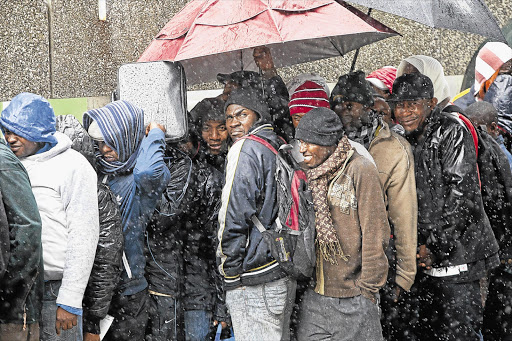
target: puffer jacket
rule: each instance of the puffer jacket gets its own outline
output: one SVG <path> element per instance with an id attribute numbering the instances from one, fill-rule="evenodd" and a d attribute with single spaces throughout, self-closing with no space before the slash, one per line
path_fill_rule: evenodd
<path id="1" fill-rule="evenodd" d="M 94 262 L 89 281 L 84 294 L 83 305 L 84 315 L 83 328 L 85 333 L 100 334 L 99 326 L 100 320 L 107 315 L 114 291 L 118 284 L 121 272 L 123 247 L 124 241 L 121 224 L 119 209 L 114 196 L 108 187 L 102 183 L 98 183 L 98 198 L 100 229 L 99 239 Z"/>
<path id="2" fill-rule="evenodd" d="M 224 279 L 224 286 L 226 290 L 232 289 L 242 285 L 256 285 L 269 282 L 287 276 L 272 256 L 268 247 L 261 234 L 251 221 L 251 216 L 255 214 L 266 229 L 274 228 L 275 221 L 277 214 L 275 168 L 276 156 L 271 150 L 259 142 L 242 138 L 235 142 L 228 153 L 225 177 L 226 179 L 222 194 L 222 204 L 219 214 L 219 228 L 218 233 L 219 243 L 217 251 L 220 272 Z M 249 133 L 265 139 L 275 146 L 279 146 L 280 142 L 271 125 L 265 124 L 252 129 Z"/>
<path id="3" fill-rule="evenodd" d="M 498 245 L 484 210 L 477 172 L 476 154 L 473 140 L 469 131 L 450 114 L 444 114 L 437 107 L 427 119 L 424 129 L 423 139 L 419 142 L 408 137 L 414 151 L 418 204 L 418 244 L 427 246 L 434 255 L 434 267 L 441 267 L 465 264 L 485 259 L 498 252 Z"/>
<path id="4" fill-rule="evenodd" d="M 99 238 L 92 270 L 83 298 L 83 328 L 85 333 L 100 334 L 99 322 L 106 316 L 116 287 L 119 281 L 122 263 L 121 263 L 124 241 L 119 207 L 113 194 L 105 184 L 98 182 L 98 203 L 100 228 L 99 233 Z M 56 129 L 65 134 L 72 140 L 72 148 L 86 157 L 91 164 L 95 166 L 94 146 L 92 140 L 78 120 L 73 115 L 64 115 L 56 117 Z"/>

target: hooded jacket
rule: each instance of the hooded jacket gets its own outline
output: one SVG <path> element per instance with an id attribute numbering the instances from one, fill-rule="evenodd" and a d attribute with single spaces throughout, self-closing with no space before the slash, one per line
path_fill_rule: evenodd
<path id="1" fill-rule="evenodd" d="M 97 177 L 94 170 L 86 159 L 79 153 L 71 148 L 71 140 L 65 135 L 57 131 L 54 135 L 58 142 L 56 146 L 43 153 L 33 155 L 20 159 L 29 175 L 42 220 L 42 234 L 44 269 L 44 280 L 63 280 L 60 288 L 57 303 L 81 309 L 83 294 L 89 278 L 94 259 L 99 233 L 98 210 L 96 186 Z"/>
<path id="2" fill-rule="evenodd" d="M 269 249 L 261 234 L 251 221 L 251 216 L 255 214 L 266 229 L 274 228 L 278 207 L 276 200 L 275 162 L 276 156 L 270 149 L 258 142 L 246 139 L 240 138 L 233 145 L 228 153 L 225 177 L 225 183 L 222 193 L 222 205 L 219 212 L 219 220 L 217 257 L 219 262 L 219 270 L 224 279 L 225 290 L 227 290 L 243 285 L 257 285 L 286 277 L 286 273 L 282 270 L 276 260 L 272 257 Z M 271 124 L 255 125 L 249 133 L 265 139 L 275 146 L 280 146 L 279 137 L 274 133 Z"/>
<path id="3" fill-rule="evenodd" d="M 498 252 L 498 245 L 483 207 L 478 178 L 475 148 L 472 137 L 468 130 L 451 115 L 443 113 L 437 108 L 426 119 L 422 141 L 418 142 L 409 135 L 408 139 L 413 147 L 415 162 L 416 181 L 418 201 L 418 244 L 427 246 L 434 255 L 434 267 L 442 267 L 466 264 L 487 259 Z"/>
<path id="4" fill-rule="evenodd" d="M 43 288 L 43 264 L 41 240 L 41 220 L 39 212 L 31 187 L 28 174 L 18 159 L 1 140 L 0 145 L 0 211 L 3 216 L 0 220 L 1 228 L 8 232 L 8 239 L 7 244 L 9 256 L 5 274 L 0 280 L 0 324 L 11 323 L 24 324 L 23 315 L 26 312 L 26 323 L 31 324 L 39 321 L 42 304 Z"/>

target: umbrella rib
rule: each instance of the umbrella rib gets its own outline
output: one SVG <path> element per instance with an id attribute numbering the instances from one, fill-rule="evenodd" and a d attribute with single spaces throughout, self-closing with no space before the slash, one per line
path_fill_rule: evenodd
<path id="1" fill-rule="evenodd" d="M 280 30 L 279 30 L 273 14 L 273 11 L 269 3 L 267 11 L 269 11 L 269 14 L 273 22 L 277 32 L 279 34 L 280 42 L 284 42 L 283 36 L 281 34 Z"/>

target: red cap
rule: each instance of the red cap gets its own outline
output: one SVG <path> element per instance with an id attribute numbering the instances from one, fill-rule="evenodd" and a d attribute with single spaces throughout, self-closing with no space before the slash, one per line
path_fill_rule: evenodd
<path id="1" fill-rule="evenodd" d="M 297 87 L 291 96 L 289 104 L 290 114 L 291 115 L 298 113 L 308 113 L 311 109 L 319 107 L 330 108 L 329 100 L 327 94 L 322 86 L 312 81 L 307 81 L 301 85 L 302 86 Z"/>

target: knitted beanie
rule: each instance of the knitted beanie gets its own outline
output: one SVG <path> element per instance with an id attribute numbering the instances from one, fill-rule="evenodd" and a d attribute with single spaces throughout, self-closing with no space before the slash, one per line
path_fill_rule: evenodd
<path id="1" fill-rule="evenodd" d="M 360 71 L 356 71 L 341 76 L 338 81 L 331 94 L 330 103 L 332 108 L 338 103 L 347 101 L 360 103 L 366 106 L 371 106 L 374 104 L 372 87 L 368 81 L 366 81 L 364 72 Z"/>
<path id="2" fill-rule="evenodd" d="M 271 120 L 269 109 L 267 104 L 263 100 L 261 96 L 258 91 L 250 88 L 241 88 L 239 89 L 235 89 L 230 95 L 224 106 L 224 112 L 226 112 L 227 108 L 232 104 L 240 105 L 244 107 L 253 111 L 259 115 L 258 123 L 266 122 L 270 124 Z"/>
<path id="3" fill-rule="evenodd" d="M 290 98 L 291 98 L 288 105 L 290 110 L 290 116 L 299 113 L 307 113 L 312 109 L 317 107 L 321 107 L 330 108 L 328 96 L 323 87 L 316 83 L 312 81 L 307 81 L 295 89 Z"/>
<path id="4" fill-rule="evenodd" d="M 318 107 L 310 110 L 300 121 L 295 132 L 295 139 L 322 146 L 332 146 L 337 144 L 343 135 L 343 128 L 341 120 L 335 112 L 330 109 L 322 107 Z"/>

